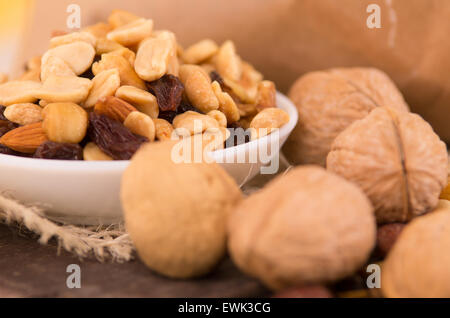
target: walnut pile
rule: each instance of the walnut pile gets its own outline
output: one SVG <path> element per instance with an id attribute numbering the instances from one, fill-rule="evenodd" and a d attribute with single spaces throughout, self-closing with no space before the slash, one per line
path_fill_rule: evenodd
<path id="1" fill-rule="evenodd" d="M 375 244 L 376 226 L 372 206 L 360 189 L 351 183 L 319 167 L 306 166 L 296 168 L 285 175 L 277 178 L 262 190 L 242 201 L 232 213 L 228 226 L 229 241 L 228 246 L 232 258 L 239 268 L 246 273 L 261 280 L 267 286 L 276 290 L 298 286 L 305 286 L 336 281 L 351 274 L 360 268 L 367 260 Z"/>
<path id="2" fill-rule="evenodd" d="M 226 254 L 226 220 L 233 207 L 241 198 L 241 191 L 232 178 L 217 164 L 198 163 L 188 164 L 177 164 L 171 159 L 174 142 L 166 141 L 165 142 L 148 144 L 140 149 L 125 172 L 122 180 L 121 191 L 121 198 L 127 229 L 143 262 L 151 269 L 161 274 L 174 278 L 188 278 L 200 276 L 209 273 Z"/>
<path id="3" fill-rule="evenodd" d="M 389 106 L 405 111 L 409 109 L 395 85 L 385 73 L 376 69 L 368 68 L 339 68 L 309 73 L 297 80 L 290 90 L 289 96 L 296 106 L 299 114 L 299 123 L 289 138 L 284 148 L 284 153 L 293 164 L 318 164 L 324 166 L 331 145 L 337 135 L 355 121 L 363 118 L 368 115 L 370 111 L 380 106 Z"/>
<path id="4" fill-rule="evenodd" d="M 446 146 L 433 131 L 430 125 L 417 115 L 387 107 L 379 107 L 373 111 L 365 118 L 355 122 L 339 135 L 332 144 L 331 150 L 327 158 L 327 169 L 360 186 L 370 199 L 375 209 L 376 218 L 379 223 L 405 222 L 432 210 L 436 207 L 441 191 L 447 183 L 448 167 L 448 156 Z"/>

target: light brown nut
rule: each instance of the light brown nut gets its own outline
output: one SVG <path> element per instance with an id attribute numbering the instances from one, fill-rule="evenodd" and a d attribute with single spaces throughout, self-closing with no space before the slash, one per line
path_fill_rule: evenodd
<path id="1" fill-rule="evenodd" d="M 180 68 L 180 79 L 185 87 L 185 91 L 187 96 L 189 100 L 196 108 L 205 113 L 219 108 L 219 102 L 212 88 L 211 84 L 211 80 L 208 74 L 205 73 L 203 69 L 199 66 L 193 65 L 182 65 Z"/>
<path id="2" fill-rule="evenodd" d="M 159 39 L 170 41 L 171 45 L 171 49 L 169 55 L 168 63 L 167 68 L 167 74 L 170 74 L 179 77 L 179 68 L 181 63 L 179 58 L 178 55 L 178 45 L 176 37 L 174 33 L 166 30 L 159 30 L 161 31 L 156 31 L 154 32 L 154 36 Z"/>
<path id="3" fill-rule="evenodd" d="M 254 117 L 249 127 L 252 129 L 252 140 L 257 139 L 269 134 L 274 130 L 280 128 L 289 122 L 290 118 L 288 114 L 284 110 L 277 108 L 269 108 L 264 110 Z"/>
<path id="4" fill-rule="evenodd" d="M 179 136 L 188 136 L 202 133 L 210 128 L 219 128 L 220 126 L 216 119 L 206 115 L 191 111 L 189 111 L 175 117 L 173 121 L 173 126 Z"/>
<path id="5" fill-rule="evenodd" d="M 41 67 L 41 64 L 42 56 L 35 56 L 33 57 L 27 61 L 26 65 L 26 69 L 29 70 L 31 70 L 36 69 Z"/>
<path id="6" fill-rule="evenodd" d="M 95 143 L 91 142 L 87 144 L 83 150 L 83 157 L 85 161 L 112 161 L 113 159 L 102 151 Z"/>
<path id="7" fill-rule="evenodd" d="M 0 105 L 8 106 L 13 104 L 22 103 L 33 103 L 38 99 L 34 96 L 35 94 L 35 90 L 41 87 L 40 83 L 33 81 L 11 81 L 0 85 Z"/>
<path id="8" fill-rule="evenodd" d="M 134 66 L 135 61 L 136 57 L 136 54 L 132 51 L 129 49 L 125 47 L 121 47 L 123 48 L 120 48 L 111 52 L 112 54 L 116 54 L 121 56 L 125 58 L 130 64 L 133 68 Z"/>
<path id="9" fill-rule="evenodd" d="M 137 52 L 135 64 L 135 69 L 140 78 L 149 82 L 154 81 L 160 78 L 169 72 L 169 65 L 176 53 L 176 48 L 173 39 L 166 37 L 152 37 L 145 40 L 141 43 Z"/>
<path id="10" fill-rule="evenodd" d="M 257 115 L 258 114 L 258 110 L 255 104 L 242 104 L 238 103 L 237 105 L 241 117 L 247 117 L 251 116 L 253 117 Z"/>
<path id="11" fill-rule="evenodd" d="M 38 122 L 40 123 L 36 123 L 20 127 L 12 130 L 7 133 L 0 138 L 0 143 L 16 151 L 30 154 L 34 153 L 37 148 L 44 142 L 49 141 L 42 127 L 42 122 Z"/>
<path id="12" fill-rule="evenodd" d="M 219 83 L 216 81 L 212 83 L 212 89 L 219 102 L 219 110 L 225 114 L 228 123 L 233 123 L 239 120 L 241 115 L 238 107 L 232 97 L 227 93 L 223 92 Z"/>
<path id="13" fill-rule="evenodd" d="M 131 112 L 137 111 L 137 109 L 128 103 L 124 101 L 119 98 L 112 96 L 108 96 L 100 99 L 96 104 L 94 109 L 96 113 L 104 115 L 112 119 L 120 121 L 122 124 Z"/>
<path id="14" fill-rule="evenodd" d="M 17 104 L 11 105 L 6 108 L 4 112 L 4 116 L 10 121 L 23 126 L 35 123 L 42 121 L 42 108 L 36 104 L 28 103 L 24 103 L 22 104 Z"/>
<path id="15" fill-rule="evenodd" d="M 89 108 L 94 106 L 100 98 L 108 96 L 113 96 L 117 90 L 120 86 L 120 80 L 119 71 L 116 69 L 104 70 L 106 71 L 101 72 L 94 77 L 92 81 L 93 85 L 91 89 L 88 97 L 86 101 L 83 106 L 86 108 Z"/>
<path id="16" fill-rule="evenodd" d="M 27 71 L 18 78 L 19 81 L 32 81 L 40 83 L 41 82 L 40 75 L 41 73 L 40 68 L 35 68 L 37 69 L 34 69 Z"/>
<path id="17" fill-rule="evenodd" d="M 156 136 L 156 132 L 155 125 L 152 119 L 147 115 L 138 111 L 135 111 L 130 113 L 127 117 L 124 122 L 124 126 L 128 128 L 132 133 L 146 137 L 150 142 L 154 141 Z"/>
<path id="18" fill-rule="evenodd" d="M 236 81 L 236 82 L 240 80 L 242 75 L 242 63 L 240 57 L 236 53 L 236 49 L 234 43 L 231 41 L 226 41 L 220 48 L 214 60 L 217 69 L 221 76 L 228 79 L 232 81 Z"/>
<path id="19" fill-rule="evenodd" d="M 49 58 L 44 61 L 46 62 L 42 64 L 41 69 L 41 73 L 40 77 L 42 82 L 45 82 L 49 77 L 53 75 L 58 76 L 77 76 L 74 72 L 66 62 L 60 58 L 56 56 L 50 56 Z"/>
<path id="20" fill-rule="evenodd" d="M 156 135 L 156 139 L 160 141 L 171 140 L 172 135 L 174 131 L 174 129 L 172 125 L 167 121 L 163 119 L 158 119 L 158 118 L 153 120 L 155 125 Z"/>
<path id="21" fill-rule="evenodd" d="M 113 10 L 108 18 L 108 22 L 111 27 L 115 29 L 121 27 L 139 19 L 141 19 L 139 17 L 127 11 L 123 10 L 122 10 L 117 9 Z"/>
<path id="22" fill-rule="evenodd" d="M 267 108 L 274 108 L 277 106 L 276 103 L 276 88 L 275 84 L 271 81 L 263 81 L 258 84 L 258 89 L 256 102 L 256 106 L 259 112 Z"/>
<path id="23" fill-rule="evenodd" d="M 144 39 L 149 37 L 152 35 L 153 27 L 153 20 L 147 19 L 138 19 L 120 27 L 115 29 L 107 34 L 107 39 L 117 42 L 125 46 L 130 46 L 134 45 L 138 43 Z"/>
<path id="24" fill-rule="evenodd" d="M 53 48 L 49 50 L 43 55 L 42 60 L 42 64 L 45 64 L 50 57 L 55 56 L 60 58 L 65 61 L 74 72 L 78 75 L 82 74 L 89 69 L 94 59 L 95 55 L 95 50 L 93 46 L 85 42 L 81 41 L 77 41 L 72 43 L 66 44 Z"/>
<path id="25" fill-rule="evenodd" d="M 74 32 L 69 34 L 53 37 L 51 38 L 50 43 L 50 48 L 54 48 L 55 47 L 80 41 L 85 42 L 95 47 L 97 39 L 94 35 L 88 32 Z"/>
<path id="26" fill-rule="evenodd" d="M 116 92 L 115 96 L 131 104 L 137 108 L 141 112 L 149 116 L 154 119 L 158 118 L 159 114 L 159 107 L 155 96 L 148 92 L 137 88 L 132 86 L 121 86 Z"/>
<path id="27" fill-rule="evenodd" d="M 227 118 L 224 113 L 218 110 L 214 110 L 210 112 L 207 115 L 213 118 L 218 122 L 221 127 L 227 127 Z"/>
<path id="28" fill-rule="evenodd" d="M 141 89 L 146 89 L 145 82 L 139 78 L 135 71 L 128 60 L 121 55 L 110 52 L 112 53 L 103 54 L 100 61 L 96 62 L 92 66 L 92 70 L 94 75 L 96 75 L 103 71 L 115 68 L 117 68 L 119 71 L 121 81 L 121 85 L 127 85 L 134 86 Z"/>
<path id="29" fill-rule="evenodd" d="M 8 80 L 8 76 L 5 74 L 0 72 L 0 84 L 6 83 Z"/>
<path id="30" fill-rule="evenodd" d="M 207 60 L 217 53 L 219 49 L 218 45 L 213 41 L 209 39 L 205 39 L 193 45 L 188 48 L 183 52 L 182 57 L 183 61 L 187 64 L 199 64 Z"/>
<path id="31" fill-rule="evenodd" d="M 230 137 L 231 134 L 229 130 L 224 127 L 218 128 L 210 128 L 206 130 L 203 134 L 194 135 L 193 138 L 197 138 L 201 136 L 203 144 L 203 149 L 206 149 L 208 151 L 213 151 L 217 150 L 224 149 L 225 144 L 226 140 Z"/>
<path id="32" fill-rule="evenodd" d="M 42 126 L 49 140 L 60 143 L 78 143 L 82 141 L 86 134 L 88 123 L 88 114 L 83 108 L 73 103 L 53 103 L 46 106 L 43 112 L 44 118 Z"/>
<path id="33" fill-rule="evenodd" d="M 118 43 L 111 40 L 109 40 L 105 38 L 101 38 L 97 40 L 97 41 L 95 49 L 96 49 L 96 55 L 100 56 L 101 55 L 103 54 L 112 52 L 120 49 L 125 48 L 125 47 Z"/>
<path id="34" fill-rule="evenodd" d="M 70 102 L 80 104 L 84 102 L 88 96 L 89 92 L 92 87 L 92 83 L 89 79 L 77 77 L 64 77 L 52 75 L 44 82 L 42 86 L 34 91 L 34 96 L 38 99 L 44 100 L 49 103 L 64 102 Z"/>
<path id="35" fill-rule="evenodd" d="M 258 84 L 263 80 L 263 76 L 260 72 L 256 71 L 253 66 L 246 62 L 242 62 L 242 74 L 241 79 L 237 83 L 246 93 L 247 99 L 248 97 L 248 102 L 256 103 L 258 91 Z"/>
<path id="36" fill-rule="evenodd" d="M 214 71 L 216 71 L 215 66 L 213 64 L 207 63 L 203 63 L 205 64 L 200 64 L 200 65 L 204 71 L 208 74 L 209 74 Z"/>
<path id="37" fill-rule="evenodd" d="M 107 34 L 111 31 L 112 31 L 112 27 L 108 24 L 101 22 L 87 27 L 82 30 L 85 32 L 87 32 L 93 35 L 98 39 L 106 38 Z"/>

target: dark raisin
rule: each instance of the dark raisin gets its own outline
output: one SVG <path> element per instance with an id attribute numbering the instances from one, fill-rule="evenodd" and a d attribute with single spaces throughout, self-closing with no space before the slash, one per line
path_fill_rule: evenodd
<path id="1" fill-rule="evenodd" d="M 203 114 L 202 112 L 193 106 L 188 102 L 183 100 L 180 105 L 178 109 L 177 113 L 180 114 L 184 113 L 188 111 L 192 111 Z"/>
<path id="2" fill-rule="evenodd" d="M 182 100 L 177 110 L 178 111 L 161 111 L 159 115 L 159 118 L 167 121 L 171 123 L 173 123 L 174 118 L 178 115 L 184 113 L 188 111 L 192 111 L 200 113 L 203 113 L 188 102 L 184 100 Z"/>
<path id="3" fill-rule="evenodd" d="M 213 72 L 209 72 L 211 73 L 209 74 L 212 82 L 217 81 L 223 88 L 225 85 L 224 81 L 223 79 L 219 73 L 215 71 L 211 71 Z"/>
<path id="4" fill-rule="evenodd" d="M 12 122 L 11 122 L 5 118 L 7 120 L 0 120 L 0 137 L 7 133 L 8 132 L 19 127 L 20 126 L 16 124 Z"/>
<path id="5" fill-rule="evenodd" d="M 90 123 L 88 131 L 88 134 L 91 140 L 104 152 L 115 160 L 129 160 L 140 147 L 143 143 L 148 142 L 148 139 L 144 137 L 135 135 L 123 125 L 119 122 L 109 118 L 109 117 L 92 112 L 90 115 Z"/>
<path id="6" fill-rule="evenodd" d="M 5 146 L 0 144 L 0 154 L 8 155 L 19 156 L 27 156 L 24 154 L 22 154 L 11 149 Z"/>
<path id="7" fill-rule="evenodd" d="M 244 129 L 239 123 L 240 122 L 237 122 L 230 124 L 227 129 L 230 131 L 230 138 L 227 139 L 225 143 L 225 147 L 228 148 L 236 146 L 250 142 L 251 132 Z"/>
<path id="8" fill-rule="evenodd" d="M 8 121 L 8 119 L 4 116 L 4 112 L 6 109 L 6 107 L 4 106 L 0 106 L 0 120 L 3 121 Z"/>
<path id="9" fill-rule="evenodd" d="M 181 103 L 184 90 L 184 87 L 178 77 L 171 75 L 166 75 L 159 79 L 155 81 L 148 84 L 149 91 L 156 97 L 159 107 L 161 111 L 176 111 Z"/>
<path id="10" fill-rule="evenodd" d="M 77 144 L 62 143 L 58 143 L 50 141 L 48 141 L 39 146 L 35 153 L 34 152 L 33 158 L 43 159 L 66 160 L 83 160 L 82 148 Z"/>
<path id="11" fill-rule="evenodd" d="M 167 121 L 172 124 L 174 119 L 178 114 L 176 111 L 166 111 L 164 112 L 160 112 L 159 117 L 161 119 L 163 119 Z"/>

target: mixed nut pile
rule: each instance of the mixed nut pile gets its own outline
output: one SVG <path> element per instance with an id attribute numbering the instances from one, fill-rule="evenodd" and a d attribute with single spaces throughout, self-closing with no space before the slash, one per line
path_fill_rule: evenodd
<path id="1" fill-rule="evenodd" d="M 106 23 L 99 23 L 73 33 L 55 32 L 50 41 L 50 49 L 42 56 L 31 59 L 27 64 L 27 71 L 20 79 L 11 81 L 1 78 L 0 89 L 0 153 L 19 156 L 49 159 L 80 160 L 129 160 L 143 143 L 170 139 L 174 136 L 187 137 L 215 130 L 222 139 L 214 149 L 236 145 L 234 141 L 224 144 L 231 134 L 226 128 L 265 129 L 266 134 L 286 124 L 290 117 L 276 105 L 276 89 L 273 82 L 264 80 L 262 74 L 240 58 L 232 41 L 227 41 L 220 46 L 210 39 L 203 40 L 183 50 L 172 31 L 154 30 L 152 20 L 138 17 L 125 11 L 114 10 Z M 260 133 L 252 133 L 250 137 L 255 139 L 265 135 Z"/>

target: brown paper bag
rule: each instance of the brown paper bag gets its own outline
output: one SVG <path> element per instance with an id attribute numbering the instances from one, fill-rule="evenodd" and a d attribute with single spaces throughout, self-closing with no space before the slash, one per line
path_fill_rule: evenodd
<path id="1" fill-rule="evenodd" d="M 157 29 L 167 28 L 174 31 L 184 46 L 206 37 L 221 41 L 232 38 L 236 43 L 240 54 L 277 83 L 280 90 L 286 92 L 295 79 L 306 72 L 338 66 L 372 66 L 380 68 L 391 76 L 403 92 L 412 110 L 422 115 L 446 141 L 450 141 L 450 42 L 450 1 L 446 0 L 216 0 L 154 0 L 150 1 L 132 0 L 77 0 L 82 10 L 82 25 L 86 25 L 107 18 L 109 12 L 115 8 L 127 9 L 139 15 L 153 18 Z M 17 58 L 21 67 L 27 58 L 46 49 L 50 32 L 55 29 L 66 29 L 67 7 L 73 1 L 65 0 L 36 0 L 33 17 L 30 23 L 29 33 L 24 38 L 23 55 Z M 366 11 L 369 4 L 378 4 L 381 10 L 381 28 L 369 29 L 366 23 L 370 14 Z"/>

